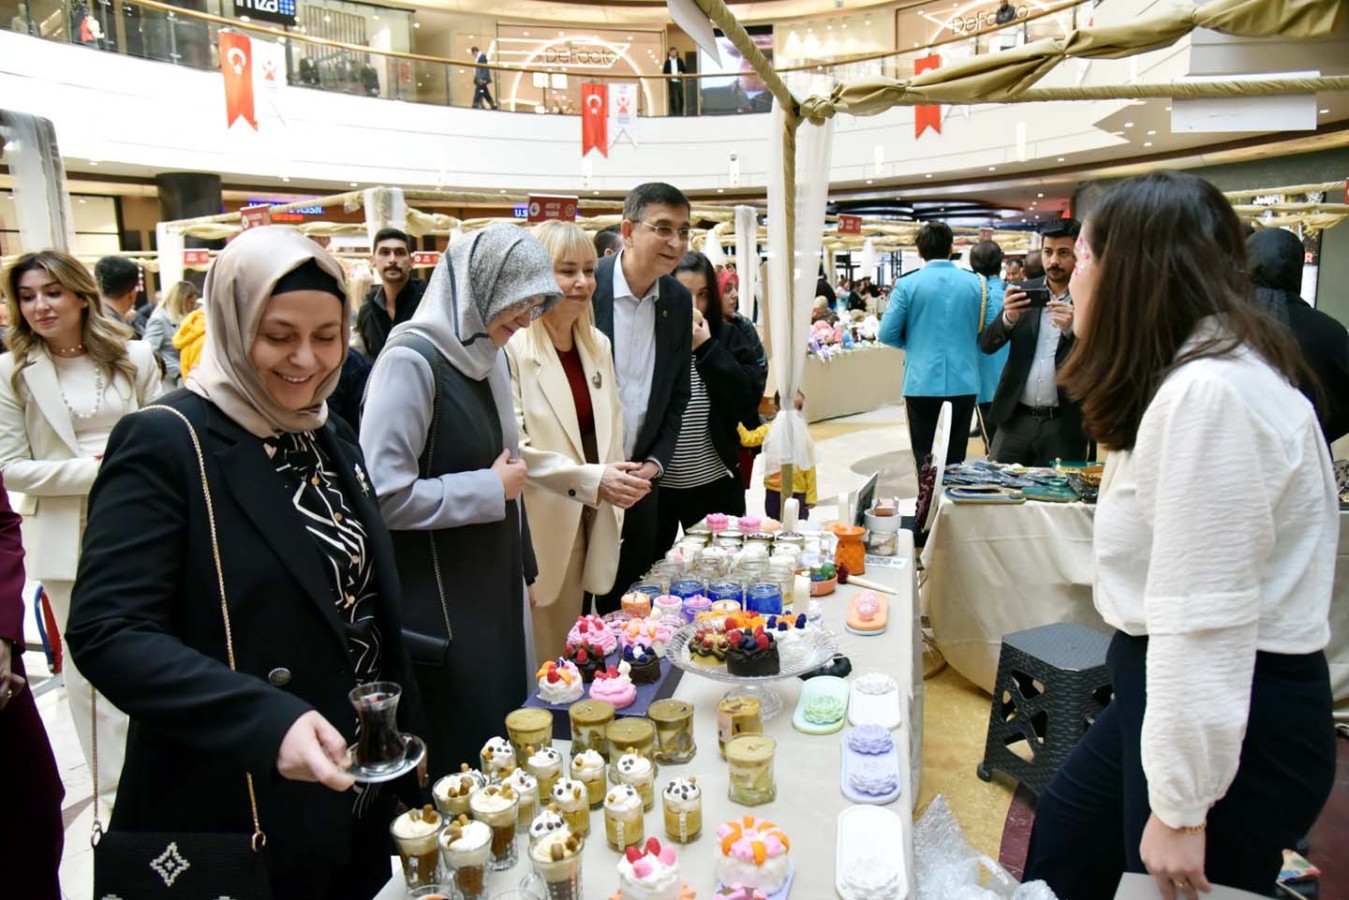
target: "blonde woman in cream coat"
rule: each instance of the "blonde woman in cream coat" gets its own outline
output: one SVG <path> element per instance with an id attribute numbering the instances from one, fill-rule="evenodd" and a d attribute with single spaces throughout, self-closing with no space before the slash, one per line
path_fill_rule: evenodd
<path id="1" fill-rule="evenodd" d="M 586 594 L 604 594 L 612 588 L 618 564 L 623 511 L 649 492 L 650 483 L 631 474 L 640 464 L 624 461 L 622 416 L 609 341 L 593 324 L 591 299 L 595 289 L 596 255 L 591 241 L 575 223 L 548 222 L 533 231 L 550 253 L 563 299 L 543 316 L 535 327 L 516 333 L 507 345 L 521 455 L 528 468 L 524 502 L 535 525 L 531 532 L 539 572 L 534 587 L 533 629 L 536 655 L 541 662 L 562 655 L 570 626 L 585 611 Z"/>
<path id="2" fill-rule="evenodd" d="M 87 498 L 100 467 L 105 443 L 118 420 L 156 398 L 161 392 L 160 372 L 153 350 L 103 313 L 95 280 L 79 261 L 59 251 L 45 251 L 22 256 L 4 272 L 3 287 L 11 325 L 5 339 L 11 352 L 0 358 L 0 468 L 6 488 L 16 494 L 14 508 L 22 515 L 27 576 L 43 584 L 62 634 L 66 628 L 87 512 Z M 115 797 L 127 733 L 127 717 L 105 700 L 97 708 L 101 798 L 110 808 Z M 67 654 L 64 661 L 65 686 L 73 721 L 87 761 L 91 757 L 93 729 L 93 691 Z"/>

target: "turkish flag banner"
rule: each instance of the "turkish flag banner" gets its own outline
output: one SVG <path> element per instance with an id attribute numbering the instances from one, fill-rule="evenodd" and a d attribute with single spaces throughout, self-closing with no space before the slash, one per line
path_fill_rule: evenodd
<path id="1" fill-rule="evenodd" d="M 941 134 L 941 107 L 937 105 L 920 105 L 915 107 L 915 139 L 920 137 L 928 127 Z M 938 53 L 914 60 L 914 74 L 918 75 L 927 70 L 940 68 L 941 58 Z"/>
<path id="2" fill-rule="evenodd" d="M 258 127 L 255 113 L 252 62 L 252 42 L 247 35 L 222 30 L 219 34 L 219 52 L 221 68 L 224 81 L 227 121 L 227 128 L 241 117 L 256 131 Z"/>
<path id="3" fill-rule="evenodd" d="M 597 149 L 607 158 L 609 146 L 608 127 L 609 102 L 607 84 L 582 84 L 582 157 L 586 155 L 593 149 Z"/>

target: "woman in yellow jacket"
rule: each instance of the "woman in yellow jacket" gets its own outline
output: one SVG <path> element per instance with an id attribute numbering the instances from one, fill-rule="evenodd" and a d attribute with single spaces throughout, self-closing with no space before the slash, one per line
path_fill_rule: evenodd
<path id="1" fill-rule="evenodd" d="M 793 472 L 792 485 L 792 495 L 799 502 L 799 520 L 808 520 L 808 510 L 818 503 L 816 472 L 814 466 L 807 468 L 796 467 Z M 765 514 L 771 518 L 781 519 L 781 471 L 765 475 L 764 481 L 765 493 Z M 754 430 L 746 429 L 742 423 L 737 425 L 742 447 L 749 448 L 762 447 L 772 423 L 766 422 Z M 795 401 L 795 408 L 799 410 L 803 408 L 804 396 L 798 390 Z M 779 405 L 779 397 L 775 394 L 774 401 L 775 407 Z M 813 443 L 810 448 L 813 459 Z"/>

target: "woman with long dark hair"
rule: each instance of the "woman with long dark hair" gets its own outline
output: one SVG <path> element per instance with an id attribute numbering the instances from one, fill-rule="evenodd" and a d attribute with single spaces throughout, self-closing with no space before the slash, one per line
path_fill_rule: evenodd
<path id="1" fill-rule="evenodd" d="M 757 407 L 764 385 L 754 352 L 739 329 L 725 321 L 715 269 L 703 254 L 692 252 L 685 255 L 675 268 L 675 277 L 690 291 L 694 304 L 690 393 L 674 455 L 662 478 L 657 517 L 657 543 L 662 549 L 671 546 L 680 526 L 687 528 L 712 512 L 745 513 L 745 487 L 739 472 L 739 439 L 737 423 L 758 427 Z"/>
<path id="2" fill-rule="evenodd" d="M 1107 659 L 1115 696 L 1039 799 L 1025 877 L 1044 880 L 1065 900 L 1113 896 L 1122 871 L 1151 872 L 1165 900 L 1195 898 L 1213 882 L 1268 896 L 1280 869 L 1283 851 L 1308 833 L 1329 793 L 1335 771 L 1335 749 L 1325 645 L 1338 535 L 1336 487 L 1314 410 L 1296 388 L 1300 364 L 1291 337 L 1252 304 L 1241 225 L 1219 190 L 1191 174 L 1160 172 L 1123 182 L 1106 195 L 1080 234 L 1072 286 L 1079 340 L 1060 378 L 1081 403 L 1087 434 L 1109 450 L 1095 521 L 1095 605 L 1115 631 Z"/>

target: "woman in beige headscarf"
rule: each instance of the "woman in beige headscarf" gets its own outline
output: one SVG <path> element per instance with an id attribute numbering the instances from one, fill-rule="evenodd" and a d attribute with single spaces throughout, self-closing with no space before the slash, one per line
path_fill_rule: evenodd
<path id="1" fill-rule="evenodd" d="M 88 531 L 67 637 L 73 655 L 92 683 L 133 717 L 113 830 L 252 833 L 250 782 L 266 843 L 274 897 L 371 897 L 388 877 L 387 833 L 394 797 L 388 789 L 350 793 L 355 717 L 347 694 L 359 684 L 385 679 L 404 686 L 398 719 L 416 735 L 417 695 L 401 639 L 397 566 L 352 433 L 328 417 L 325 401 L 338 379 L 348 340 L 349 305 L 338 264 L 318 245 L 289 228 L 267 227 L 243 232 L 217 258 L 206 280 L 206 346 L 185 387 L 117 425 L 91 499 Z M 228 597 L 228 622 L 222 614 L 222 590 Z"/>

